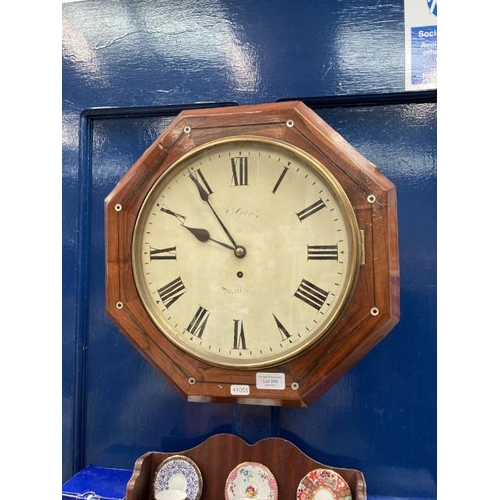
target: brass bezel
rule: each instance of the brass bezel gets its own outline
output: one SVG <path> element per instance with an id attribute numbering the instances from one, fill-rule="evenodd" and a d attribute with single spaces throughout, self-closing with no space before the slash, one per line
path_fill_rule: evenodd
<path id="1" fill-rule="evenodd" d="M 263 136 L 249 135 L 237 135 L 210 141 L 192 149 L 167 166 L 151 187 L 143 200 L 134 225 L 132 241 L 132 268 L 135 286 L 139 297 L 148 315 L 159 330 L 167 339 L 184 352 L 205 363 L 218 367 L 245 370 L 251 370 L 274 367 L 294 359 L 314 346 L 325 334 L 331 330 L 340 319 L 351 298 L 357 279 L 362 258 L 361 237 L 355 213 L 349 199 L 342 186 L 329 169 L 313 156 L 294 145 L 282 140 Z M 348 229 L 349 245 L 351 256 L 347 270 L 348 277 L 341 292 L 342 296 L 337 305 L 329 314 L 329 319 L 320 329 L 305 342 L 297 345 L 285 354 L 280 354 L 271 360 L 266 355 L 266 361 L 262 361 L 234 360 L 221 361 L 220 357 L 212 357 L 194 350 L 195 344 L 187 345 L 178 340 L 176 330 L 162 317 L 158 315 L 150 304 L 150 294 L 146 290 L 142 268 L 139 264 L 137 240 L 143 225 L 142 218 L 147 207 L 157 198 L 153 195 L 168 181 L 167 177 L 173 178 L 183 168 L 183 164 L 202 152 L 229 143 L 242 142 L 263 143 L 288 150 L 315 171 L 323 179 L 337 199 Z"/>

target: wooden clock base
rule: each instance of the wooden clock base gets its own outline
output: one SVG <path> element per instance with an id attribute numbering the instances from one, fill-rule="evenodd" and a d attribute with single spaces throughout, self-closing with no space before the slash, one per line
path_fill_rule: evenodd
<path id="1" fill-rule="evenodd" d="M 278 485 L 278 500 L 295 500 L 297 487 L 304 476 L 314 469 L 319 468 L 332 469 L 343 477 L 350 487 L 353 500 L 366 500 L 366 485 L 363 474 L 359 470 L 338 468 L 318 462 L 310 458 L 292 443 L 282 438 L 267 438 L 251 446 L 240 438 L 230 434 L 219 434 L 209 438 L 199 445 L 188 450 L 174 453 L 148 452 L 137 459 L 134 468 L 133 473 L 127 485 L 126 500 L 154 500 L 153 487 L 154 476 L 159 465 L 170 455 L 183 455 L 193 460 L 199 468 L 203 478 L 203 488 L 201 500 L 223 500 L 226 480 L 232 469 L 242 462 L 258 462 L 268 467 L 275 477 Z"/>

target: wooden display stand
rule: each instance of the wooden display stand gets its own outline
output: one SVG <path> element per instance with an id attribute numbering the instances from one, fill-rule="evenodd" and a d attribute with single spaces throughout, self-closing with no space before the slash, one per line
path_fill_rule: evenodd
<path id="1" fill-rule="evenodd" d="M 269 468 L 275 477 L 278 485 L 278 500 L 295 500 L 297 487 L 304 476 L 315 468 L 329 468 L 340 474 L 350 486 L 353 500 L 366 500 L 366 485 L 363 474 L 359 470 L 338 468 L 315 461 L 306 455 L 292 443 L 282 438 L 267 438 L 251 446 L 240 438 L 230 434 L 219 434 L 209 438 L 199 445 L 186 451 L 172 453 L 156 452 L 148 452 L 137 459 L 134 468 L 133 473 L 127 485 L 126 500 L 154 500 L 153 487 L 155 472 L 164 459 L 172 455 L 183 455 L 193 460 L 199 468 L 203 478 L 203 487 L 201 500 L 224 500 L 226 479 L 234 467 L 245 461 L 261 463 Z"/>

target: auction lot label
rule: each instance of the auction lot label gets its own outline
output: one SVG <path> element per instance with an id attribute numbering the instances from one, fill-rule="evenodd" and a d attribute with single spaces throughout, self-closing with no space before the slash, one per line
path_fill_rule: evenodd
<path id="1" fill-rule="evenodd" d="M 285 373 L 264 373 L 260 372 L 256 374 L 256 385 L 257 389 L 283 390 L 285 389 Z"/>
<path id="2" fill-rule="evenodd" d="M 437 89 L 437 0 L 405 0 L 405 90 Z"/>

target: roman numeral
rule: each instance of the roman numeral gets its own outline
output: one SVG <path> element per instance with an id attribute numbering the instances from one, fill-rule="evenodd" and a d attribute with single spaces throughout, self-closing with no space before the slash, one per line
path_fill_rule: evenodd
<path id="1" fill-rule="evenodd" d="M 290 338 L 291 335 L 286 329 L 276 316 L 273 314 L 276 324 L 281 335 L 282 340 L 286 340 L 286 339 Z"/>
<path id="2" fill-rule="evenodd" d="M 207 196 L 213 193 L 213 192 L 206 179 L 201 171 L 201 169 L 197 169 L 189 173 L 190 178 L 194 181 L 198 188 L 198 189 L 203 188 L 207 194 Z"/>
<path id="3" fill-rule="evenodd" d="M 243 320 L 233 320 L 234 324 L 233 348 L 233 349 L 237 350 L 246 349 L 246 343 L 243 324 Z"/>
<path id="4" fill-rule="evenodd" d="M 308 217 L 312 215 L 322 209 L 326 207 L 326 206 L 321 198 L 319 200 L 303 210 L 297 213 L 296 214 L 301 222 Z"/>
<path id="5" fill-rule="evenodd" d="M 284 167 L 272 191 L 273 194 L 275 194 L 280 185 L 289 169 L 287 168 L 289 167 Z"/>
<path id="6" fill-rule="evenodd" d="M 329 292 L 325 291 L 319 287 L 308 281 L 303 279 L 294 295 L 296 297 L 303 301 L 307 304 L 318 310 L 322 307 L 326 300 L 328 296 Z"/>
<path id="7" fill-rule="evenodd" d="M 178 277 L 171 282 L 159 289 L 158 288 L 158 293 L 164 305 L 168 308 L 180 298 L 186 291 L 186 289 L 180 277 Z"/>
<path id="8" fill-rule="evenodd" d="M 184 224 L 186 217 L 180 214 L 176 213 L 165 207 L 160 207 L 160 211 L 161 211 L 172 216 L 173 216 L 178 219 L 181 224 Z"/>
<path id="9" fill-rule="evenodd" d="M 338 245 L 307 245 L 307 260 L 334 260 L 338 261 Z"/>
<path id="10" fill-rule="evenodd" d="M 248 185 L 248 157 L 242 157 L 240 156 L 231 158 L 231 166 L 232 172 L 231 185 L 234 186 Z"/>
<path id="11" fill-rule="evenodd" d="M 150 246 L 150 260 L 176 260 L 176 246 L 161 249 L 157 249 Z"/>
<path id="12" fill-rule="evenodd" d="M 186 330 L 201 339 L 204 331 L 210 314 L 207 309 L 200 306 L 197 311 Z"/>

